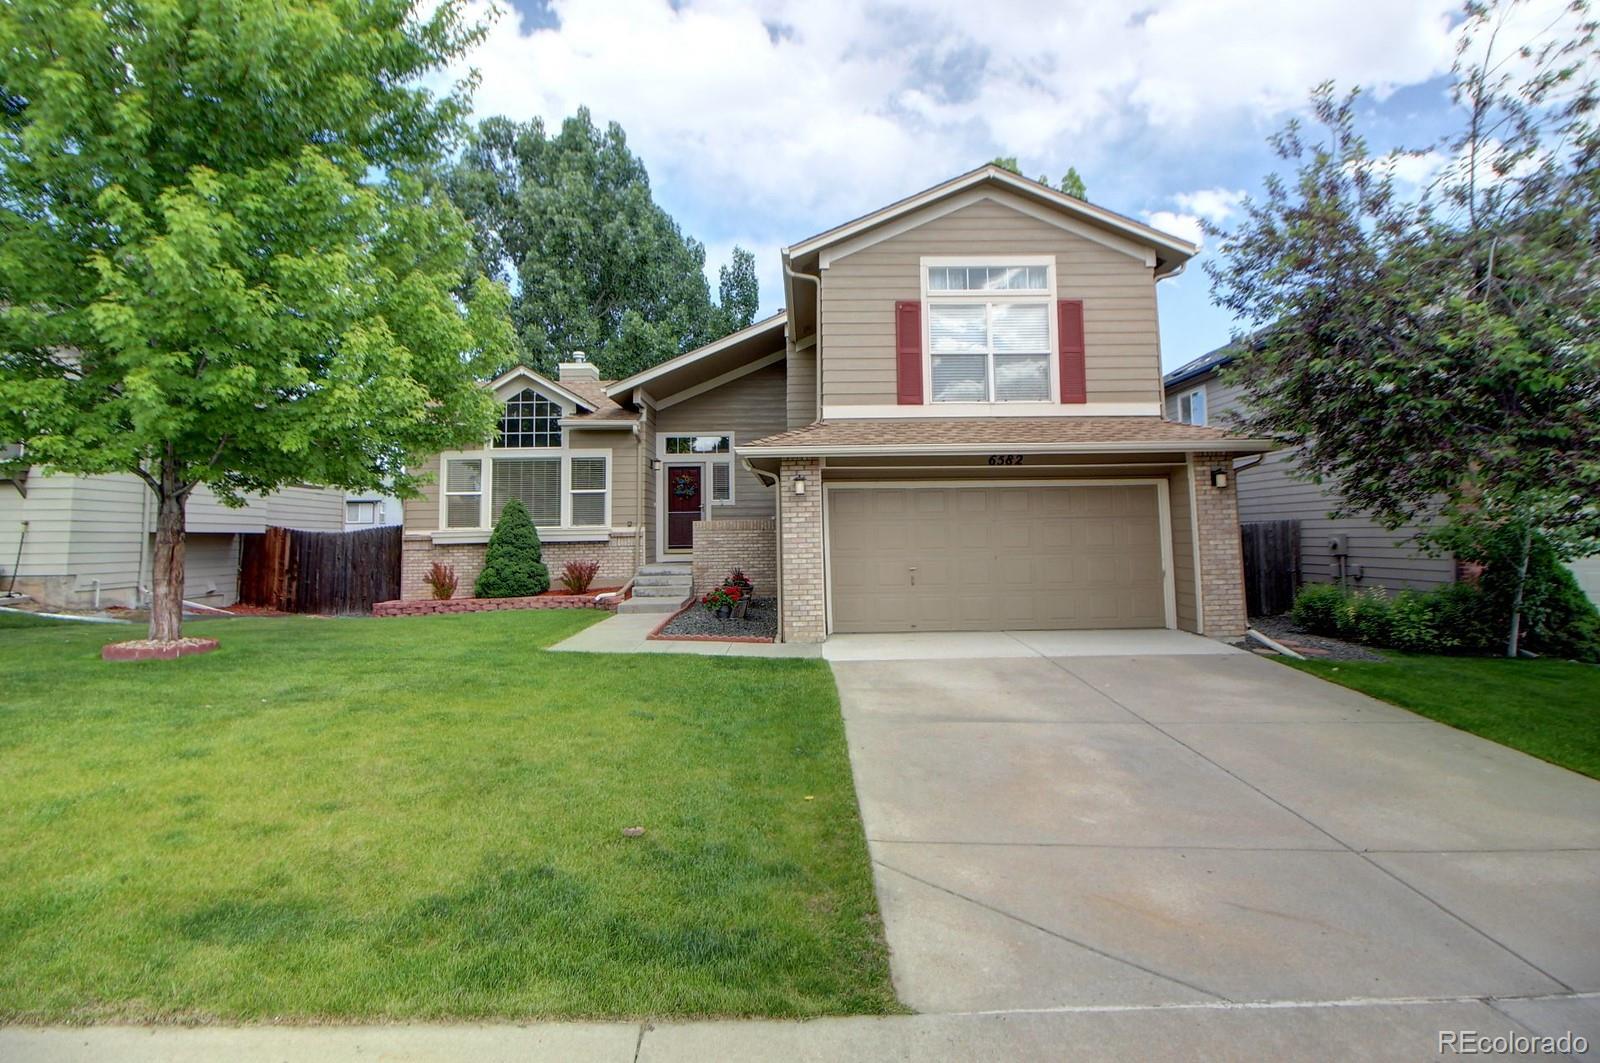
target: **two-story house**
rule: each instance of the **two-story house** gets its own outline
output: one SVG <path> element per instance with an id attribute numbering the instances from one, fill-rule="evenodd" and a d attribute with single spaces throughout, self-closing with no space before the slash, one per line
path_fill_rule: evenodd
<path id="1" fill-rule="evenodd" d="M 638 601 L 662 586 L 673 604 L 739 565 L 779 603 L 781 639 L 817 642 L 832 633 L 1164 627 L 1228 638 L 1242 633 L 1245 617 L 1232 459 L 1272 449 L 1272 443 L 1164 418 L 1155 290 L 1197 251 L 1188 242 L 993 166 L 985 166 L 783 250 L 787 311 L 625 380 L 603 381 L 580 359 L 562 365 L 555 381 L 521 368 L 491 383 L 506 408 L 499 433 L 477 450 L 439 455 L 436 485 L 405 509 L 405 594 L 424 597 L 421 575 L 433 560 L 448 561 L 470 585 L 497 512 L 509 497 L 521 498 L 535 515 L 553 571 L 577 556 L 602 562 L 602 581 L 639 577 Z"/>

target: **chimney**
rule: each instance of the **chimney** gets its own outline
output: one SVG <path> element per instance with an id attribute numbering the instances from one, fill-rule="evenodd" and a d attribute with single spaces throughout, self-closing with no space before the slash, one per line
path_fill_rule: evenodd
<path id="1" fill-rule="evenodd" d="M 597 383 L 599 379 L 597 368 L 587 360 L 585 353 L 581 351 L 573 351 L 570 359 L 558 364 L 558 381 L 562 383 Z"/>

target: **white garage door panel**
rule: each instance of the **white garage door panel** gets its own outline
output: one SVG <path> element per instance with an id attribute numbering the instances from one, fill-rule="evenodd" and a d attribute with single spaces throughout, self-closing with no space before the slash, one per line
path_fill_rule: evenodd
<path id="1" fill-rule="evenodd" d="M 1165 626 L 1165 593 L 1157 493 L 1152 485 L 1025 487 L 832 488 L 828 496 L 833 630 L 840 632 L 1026 629 Z"/>

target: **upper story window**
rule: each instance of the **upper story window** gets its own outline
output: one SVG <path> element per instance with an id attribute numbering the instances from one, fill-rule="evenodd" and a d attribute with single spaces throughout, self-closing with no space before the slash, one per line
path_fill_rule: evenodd
<path id="1" fill-rule="evenodd" d="M 1182 423 L 1201 426 L 1207 425 L 1206 387 L 1202 386 L 1180 394 L 1178 401 L 1178 420 Z"/>
<path id="2" fill-rule="evenodd" d="M 557 404 L 530 388 L 525 388 L 509 399 L 505 404 L 495 445 L 502 448 L 559 447 L 563 444 L 560 423 L 562 410 Z"/>
<path id="3" fill-rule="evenodd" d="M 1054 265 L 1049 257 L 1016 260 L 955 262 L 950 260 L 924 262 L 924 300 L 926 306 L 929 396 L 934 403 L 1049 402 L 1052 395 Z"/>

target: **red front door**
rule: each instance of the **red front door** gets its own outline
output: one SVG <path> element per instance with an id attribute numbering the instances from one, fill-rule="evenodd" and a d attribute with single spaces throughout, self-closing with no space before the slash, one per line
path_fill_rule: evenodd
<path id="1" fill-rule="evenodd" d="M 693 524 L 702 518 L 702 467 L 698 465 L 668 465 L 666 469 L 667 511 L 667 550 L 688 550 L 693 548 Z"/>

